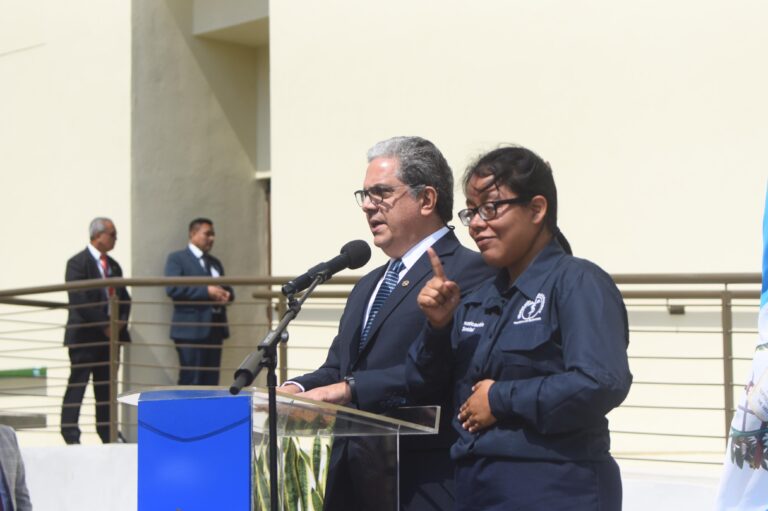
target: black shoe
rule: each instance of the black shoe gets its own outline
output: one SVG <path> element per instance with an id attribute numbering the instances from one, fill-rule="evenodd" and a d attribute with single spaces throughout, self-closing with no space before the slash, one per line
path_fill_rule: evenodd
<path id="1" fill-rule="evenodd" d="M 80 444 L 80 442 L 79 438 L 64 438 L 66 444 L 71 445 L 75 445 Z"/>
<path id="2" fill-rule="evenodd" d="M 128 443 L 126 439 L 123 435 L 122 432 L 118 432 L 117 435 L 117 443 Z"/>

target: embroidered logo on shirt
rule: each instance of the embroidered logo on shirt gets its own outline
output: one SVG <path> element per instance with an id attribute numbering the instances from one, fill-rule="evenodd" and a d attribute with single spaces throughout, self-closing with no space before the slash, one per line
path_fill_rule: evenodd
<path id="1" fill-rule="evenodd" d="M 514 321 L 514 325 L 538 321 L 541 321 L 541 316 L 546 300 L 544 294 L 538 293 L 536 296 L 535 300 L 528 300 L 521 308 L 517 316 L 517 321 Z"/>
<path id="2" fill-rule="evenodd" d="M 482 322 L 464 321 L 462 328 L 462 332 L 464 332 L 473 333 L 477 328 L 481 328 L 484 327 L 484 322 Z"/>

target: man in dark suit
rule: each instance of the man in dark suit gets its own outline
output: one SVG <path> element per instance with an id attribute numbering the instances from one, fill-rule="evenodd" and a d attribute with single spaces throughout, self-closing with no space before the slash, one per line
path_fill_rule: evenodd
<path id="1" fill-rule="evenodd" d="M 26 485 L 25 470 L 15 432 L 10 426 L 0 425 L 0 486 L 0 509 L 6 511 L 10 510 L 17 511 L 32 511 L 32 506 L 29 493 Z"/>
<path id="2" fill-rule="evenodd" d="M 285 383 L 280 391 L 295 393 L 305 389 L 304 397 L 351 406 L 377 413 L 401 406 L 437 404 L 450 411 L 450 390 L 415 403 L 406 393 L 404 367 L 408 350 L 426 322 L 415 300 L 420 289 L 433 274 L 426 250 L 431 246 L 437 253 L 449 274 L 460 283 L 462 291 L 469 291 L 493 273 L 477 253 L 463 247 L 447 224 L 453 216 L 453 179 L 451 170 L 440 151 L 429 141 L 416 137 L 396 137 L 377 144 L 368 151 L 368 165 L 363 189 L 354 193 L 365 214 L 376 245 L 391 259 L 388 263 L 363 277 L 351 292 L 325 363 L 319 369 Z M 391 437 L 334 439 L 325 500 L 325 510 L 395 510 L 394 496 L 396 491 L 395 444 Z M 436 437 L 404 437 L 400 443 L 400 510 L 443 510 L 453 508 L 453 467 L 448 450 L 454 438 L 449 417 L 445 418 Z"/>
<path id="3" fill-rule="evenodd" d="M 207 286 L 167 286 L 166 294 L 175 302 L 170 336 L 175 343 L 180 363 L 178 385 L 218 385 L 222 346 L 223 340 L 229 337 L 227 322 L 226 304 L 234 299 L 234 292 L 230 286 L 211 285 Z M 186 249 L 169 254 L 165 268 L 165 275 L 170 277 L 187 276 L 203 277 L 208 276 L 218 277 L 224 275 L 224 269 L 220 260 L 210 254 L 215 238 L 215 233 L 212 221 L 206 218 L 196 218 L 189 223 L 189 243 Z"/>
<path id="4" fill-rule="evenodd" d="M 104 287 L 68 292 L 70 306 L 64 340 L 64 344 L 68 347 L 71 369 L 68 386 L 64 395 L 61 419 L 61 434 L 68 445 L 80 443 L 80 431 L 78 424 L 80 409 L 88 381 L 92 374 L 96 407 L 96 430 L 103 443 L 108 443 L 110 414 L 109 405 L 109 332 L 109 298 L 116 294 L 119 301 L 119 342 L 130 342 L 130 337 L 127 328 L 131 297 L 125 288 Z M 90 242 L 85 249 L 69 259 L 66 267 L 65 278 L 66 282 L 114 277 L 122 277 L 121 266 L 106 254 L 115 247 L 117 233 L 113 223 L 109 218 L 99 217 L 91 221 L 89 228 Z"/>

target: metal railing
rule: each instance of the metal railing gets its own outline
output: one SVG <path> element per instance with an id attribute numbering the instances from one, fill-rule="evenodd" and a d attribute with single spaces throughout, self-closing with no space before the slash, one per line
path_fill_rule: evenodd
<path id="1" fill-rule="evenodd" d="M 717 465 L 721 462 L 737 393 L 746 374 L 755 344 L 761 275 L 752 274 L 613 274 L 624 296 L 630 316 L 630 363 L 635 379 L 629 398 L 610 415 L 615 457 L 627 460 Z M 252 349 L 285 309 L 285 300 L 277 288 L 289 278 L 198 278 L 109 279 L 111 287 L 130 286 L 134 294 L 131 331 L 143 333 L 122 349 L 125 355 L 120 362 L 116 322 L 110 322 L 110 438 L 116 439 L 119 431 L 131 431 L 136 421 L 125 409 L 120 416 L 116 396 L 121 392 L 161 385 L 172 385 L 178 368 L 173 345 L 166 333 L 170 325 L 170 301 L 164 298 L 162 286 L 222 284 L 234 285 L 239 299 L 230 306 L 242 308 L 229 319 L 233 335 L 224 348 L 232 354 L 222 365 L 221 384 L 226 385 L 240 360 Z M 0 291 L 0 422 L 17 415 L 16 425 L 24 431 L 47 431 L 57 438 L 62 393 L 67 386 L 62 375 L 70 367 L 61 340 L 68 302 L 45 299 L 52 293 L 105 287 L 105 280 L 74 282 L 60 285 Z M 336 277 L 314 293 L 291 328 L 291 340 L 279 348 L 279 381 L 320 366 L 333 337 L 342 308 L 356 277 Z M 31 368 L 44 368 L 46 393 L 42 395 L 30 376 L 28 385 L 3 386 L 3 375 Z M 80 420 L 84 430 L 90 430 L 94 424 Z M 44 416 L 44 421 L 33 422 L 29 416 Z M 114 310 L 119 305 L 114 298 L 108 304 Z M 85 412 L 90 402 L 82 404 Z"/>
<path id="2" fill-rule="evenodd" d="M 195 285 L 226 284 L 236 286 L 243 292 L 234 303 L 228 305 L 231 337 L 224 345 L 224 358 L 221 365 L 221 383 L 225 385 L 242 358 L 254 349 L 261 335 L 269 329 L 272 306 L 269 301 L 253 299 L 250 295 L 253 290 L 276 283 L 275 278 L 182 278 L 127 279 L 119 278 L 76 281 L 63 284 L 0 291 L 0 422 L 15 426 L 22 435 L 33 435 L 32 444 L 61 443 L 60 433 L 62 408 L 78 407 L 80 411 L 79 425 L 89 442 L 99 442 L 93 434 L 97 427 L 109 426 L 109 441 L 121 439 L 124 432 L 128 438 L 135 437 L 135 414 L 118 404 L 117 395 L 151 387 L 175 385 L 179 367 L 176 351 L 177 344 L 170 340 L 172 302 L 165 296 L 164 287 L 170 285 Z M 64 347 L 63 342 L 68 310 L 78 307 L 109 308 L 108 321 L 77 326 L 108 328 L 109 341 L 80 343 Z M 107 287 L 131 287 L 133 296 L 129 328 L 134 339 L 131 343 L 119 342 L 119 308 L 121 303 L 115 295 L 104 301 L 73 306 L 68 303 L 65 292 Z M 70 368 L 109 368 L 108 382 L 95 384 L 108 386 L 109 402 L 100 402 L 86 394 L 81 405 L 61 403 L 67 388 L 88 387 L 95 383 L 68 383 Z M 84 350 L 108 347 L 109 355 L 105 361 L 71 364 L 67 350 Z M 95 421 L 95 405 L 108 405 L 110 424 Z M 219 346 L 194 344 L 200 349 L 217 349 Z"/>

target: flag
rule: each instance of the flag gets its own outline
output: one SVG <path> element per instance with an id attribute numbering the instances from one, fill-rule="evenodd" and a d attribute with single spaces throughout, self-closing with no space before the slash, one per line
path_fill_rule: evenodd
<path id="1" fill-rule="evenodd" d="M 731 424 L 731 430 L 715 509 L 722 511 L 768 511 L 768 194 L 767 192 L 763 223 L 762 285 L 760 307 L 758 318 L 758 337 L 749 379 L 744 392 L 740 399 Z"/>

